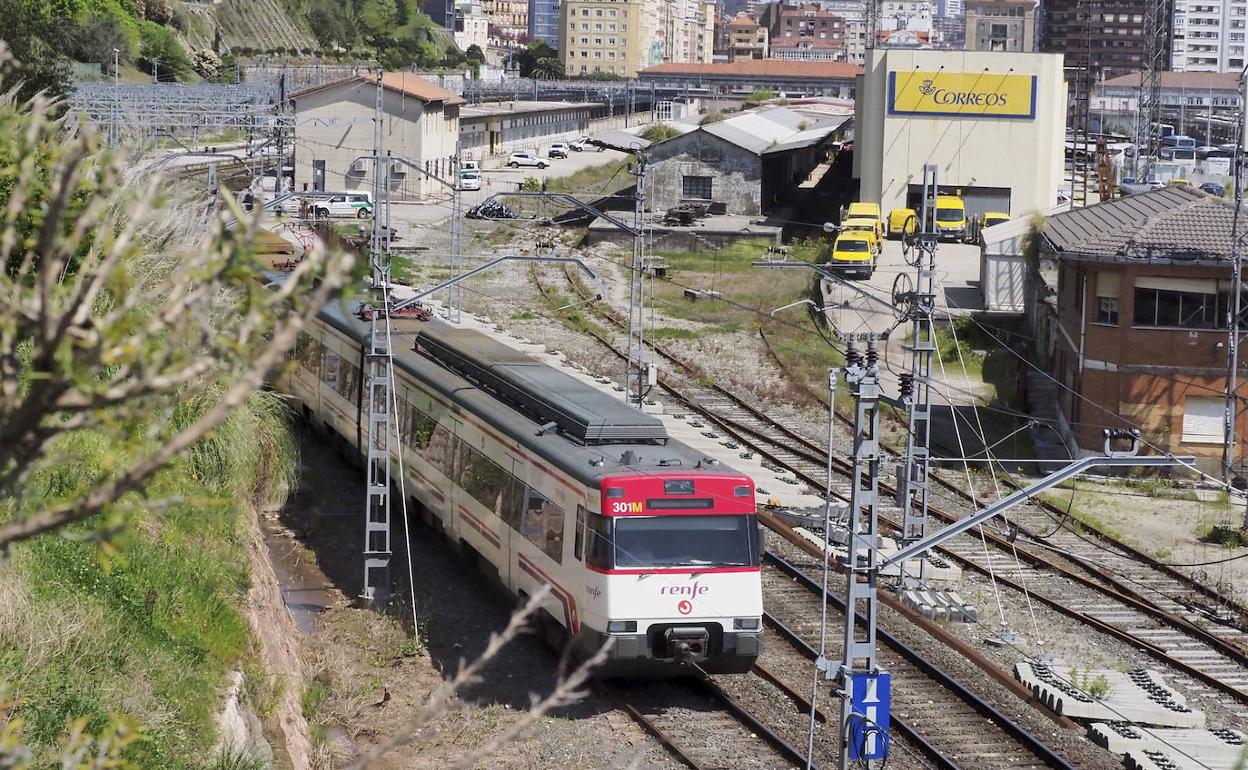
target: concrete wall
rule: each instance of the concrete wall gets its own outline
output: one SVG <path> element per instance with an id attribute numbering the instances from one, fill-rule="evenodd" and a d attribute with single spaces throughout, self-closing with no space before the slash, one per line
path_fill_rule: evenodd
<path id="1" fill-rule="evenodd" d="M 1063 183 L 1064 165 L 1063 148 L 1067 90 L 1063 75 L 1063 56 L 1054 54 L 885 49 L 870 52 L 856 110 L 855 170 L 861 180 L 861 200 L 879 201 L 884 212 L 904 205 L 910 184 L 921 184 L 924 163 L 937 163 L 940 185 L 1011 188 L 1011 213 L 1014 217 L 1051 208 Z M 1034 118 L 997 118 L 985 116 L 888 115 L 888 88 L 889 72 L 938 71 L 943 67 L 944 72 L 974 74 L 983 72 L 1037 76 Z"/>
<path id="2" fill-rule="evenodd" d="M 727 214 L 748 216 L 762 214 L 764 203 L 762 196 L 762 165 L 759 157 L 728 142 L 701 131 L 694 131 L 653 147 L 647 172 L 646 187 L 647 206 L 654 212 L 669 209 L 682 201 L 683 179 L 684 175 L 713 177 L 712 200 L 725 204 Z"/>
<path id="3" fill-rule="evenodd" d="M 373 164 L 367 161 L 353 168 L 355 159 L 373 154 L 376 86 L 370 83 L 354 82 L 310 94 L 296 100 L 295 163 L 295 190 L 312 189 L 314 161 L 325 161 L 325 190 L 330 191 L 371 191 L 373 186 Z M 384 96 L 384 149 L 392 155 L 418 164 L 430 172 L 448 180 L 459 132 L 459 106 L 444 108 L 440 103 L 426 104 L 419 99 L 386 90 Z M 443 194 L 443 186 L 400 164 L 396 164 L 389 185 L 397 198 L 410 199 Z"/>

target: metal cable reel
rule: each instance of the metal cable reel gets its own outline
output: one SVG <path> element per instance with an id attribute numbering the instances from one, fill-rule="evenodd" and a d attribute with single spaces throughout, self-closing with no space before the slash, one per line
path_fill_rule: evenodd
<path id="1" fill-rule="evenodd" d="M 917 217 L 909 216 L 903 225 L 901 238 L 903 259 L 910 266 L 916 266 L 918 257 L 918 250 L 920 246 L 920 237 Z"/>
<path id="2" fill-rule="evenodd" d="M 895 318 L 899 321 L 909 317 L 914 297 L 914 283 L 909 273 L 898 273 L 895 278 L 893 284 L 891 298 Z"/>

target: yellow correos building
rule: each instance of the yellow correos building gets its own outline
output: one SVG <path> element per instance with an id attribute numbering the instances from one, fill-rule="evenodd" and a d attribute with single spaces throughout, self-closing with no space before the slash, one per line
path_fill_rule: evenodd
<path id="1" fill-rule="evenodd" d="M 565 74 L 570 77 L 589 75 L 598 72 L 633 78 L 646 63 L 643 59 L 647 46 L 642 15 L 643 3 L 639 0 L 563 0 L 560 9 L 562 37 L 561 54 Z"/>
<path id="2" fill-rule="evenodd" d="M 1064 149 L 1067 91 L 1063 76 L 1063 56 L 1056 54 L 886 49 L 869 51 L 856 102 L 854 175 L 861 180 L 860 201 L 879 201 L 884 211 L 917 207 L 924 164 L 936 163 L 942 192 L 961 195 L 970 218 L 989 211 L 1018 215 L 1052 208 L 1064 183 Z"/>

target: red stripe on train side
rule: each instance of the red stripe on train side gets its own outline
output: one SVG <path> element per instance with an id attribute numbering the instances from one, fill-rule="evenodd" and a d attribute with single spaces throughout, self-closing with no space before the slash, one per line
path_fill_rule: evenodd
<path id="1" fill-rule="evenodd" d="M 470 526 L 477 531 L 489 542 L 497 549 L 500 548 L 500 540 L 487 526 L 473 515 L 462 505 L 457 505 L 458 510 L 463 518 L 467 520 Z"/>
<path id="2" fill-rule="evenodd" d="M 565 621 L 570 631 L 573 635 L 579 634 L 579 621 L 575 599 L 565 589 L 560 586 L 524 555 L 518 555 L 518 561 L 519 567 L 536 580 L 550 585 L 554 594 L 560 601 L 563 606 L 565 615 Z"/>

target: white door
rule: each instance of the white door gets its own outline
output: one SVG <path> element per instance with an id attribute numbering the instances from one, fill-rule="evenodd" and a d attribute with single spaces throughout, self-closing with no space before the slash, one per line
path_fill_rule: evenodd
<path id="1" fill-rule="evenodd" d="M 1191 444 L 1225 444 L 1224 416 L 1225 402 L 1221 397 L 1196 397 L 1190 396 L 1185 399 L 1181 442 Z"/>

